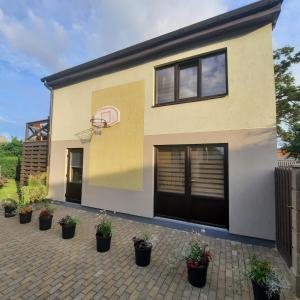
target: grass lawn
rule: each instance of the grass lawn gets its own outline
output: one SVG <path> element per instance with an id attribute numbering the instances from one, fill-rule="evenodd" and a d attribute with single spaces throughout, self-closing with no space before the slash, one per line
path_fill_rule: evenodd
<path id="1" fill-rule="evenodd" d="M 0 202 L 3 199 L 7 198 L 7 197 L 16 199 L 17 197 L 17 182 L 13 179 L 9 179 L 7 183 L 1 188 L 0 189 Z"/>

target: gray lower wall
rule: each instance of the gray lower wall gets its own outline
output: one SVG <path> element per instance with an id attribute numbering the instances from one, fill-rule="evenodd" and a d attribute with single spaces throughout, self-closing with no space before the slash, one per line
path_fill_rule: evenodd
<path id="1" fill-rule="evenodd" d="M 58 200 L 64 201 L 66 165 L 66 148 L 71 147 L 84 147 L 84 164 L 82 204 L 88 206 L 148 217 L 153 217 L 154 206 L 154 146 L 168 144 L 195 144 L 218 143 L 228 143 L 229 175 L 229 232 L 237 234 L 271 240 L 275 240 L 275 207 L 274 184 L 274 169 L 276 162 L 276 128 L 264 128 L 260 129 L 208 132 L 154 135 L 144 137 L 144 150 L 143 191 L 137 191 L 121 190 L 89 185 L 87 176 L 89 161 L 89 153 L 88 144 L 82 145 L 77 141 L 58 141 L 52 142 L 51 152 L 49 197 Z"/>

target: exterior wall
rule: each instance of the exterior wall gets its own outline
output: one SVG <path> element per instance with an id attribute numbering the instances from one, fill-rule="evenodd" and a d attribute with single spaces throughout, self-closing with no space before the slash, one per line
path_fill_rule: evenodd
<path id="1" fill-rule="evenodd" d="M 208 45 L 121 71 L 62 88 L 54 90 L 50 171 L 50 184 L 49 197 L 64 201 L 66 165 L 66 148 L 71 147 L 84 147 L 83 189 L 82 204 L 85 205 L 145 216 L 153 218 L 154 156 L 153 146 L 160 144 L 180 144 L 229 143 L 229 230 L 233 233 L 269 239 L 275 239 L 275 220 L 273 171 L 276 161 L 275 102 L 271 32 L 271 24 L 257 30 L 236 38 Z M 216 99 L 154 108 L 154 66 L 216 50 L 227 47 L 228 71 L 228 96 Z M 99 106 L 111 104 L 117 99 L 115 106 L 121 110 L 121 122 L 114 127 L 103 130 L 103 136 L 93 138 L 91 144 L 81 145 L 75 134 L 90 127 L 90 119 L 93 111 Z M 102 175 L 109 170 L 109 165 L 100 159 L 113 162 L 112 170 L 117 173 L 125 170 L 117 180 L 103 179 Z M 138 87 L 122 97 L 116 90 L 129 84 L 143 85 L 144 94 Z M 123 168 L 122 163 L 127 161 L 127 157 L 133 149 L 130 145 L 135 142 L 137 151 L 132 158 L 136 157 L 137 161 Z M 119 139 L 121 132 L 132 133 L 131 138 Z M 134 180 L 126 180 L 131 168 L 135 170 Z M 123 119 L 129 112 L 134 120 L 129 117 L 125 123 Z M 103 144 L 107 153 L 100 150 Z M 143 103 L 143 112 L 139 107 Z M 95 176 L 102 177 L 94 181 Z M 108 93 L 104 98 L 102 93 Z"/>
<path id="2" fill-rule="evenodd" d="M 144 80 L 104 89 L 92 93 L 92 114 L 102 107 L 108 105 L 116 106 L 121 111 L 121 122 L 110 128 L 103 130 L 101 136 L 94 136 L 91 141 L 90 146 L 88 179 L 90 185 L 119 189 L 132 190 L 142 190 L 143 186 L 143 155 L 144 121 Z"/>

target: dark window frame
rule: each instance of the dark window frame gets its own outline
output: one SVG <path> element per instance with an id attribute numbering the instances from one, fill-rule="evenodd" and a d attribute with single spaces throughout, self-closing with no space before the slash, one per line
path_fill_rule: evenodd
<path id="1" fill-rule="evenodd" d="M 157 107 L 171 105 L 181 104 L 190 102 L 207 100 L 220 98 L 224 97 L 228 95 L 228 67 L 227 52 L 227 48 L 223 48 L 203 54 L 188 58 L 176 61 L 155 67 L 154 72 L 155 70 L 155 96 L 154 103 L 153 107 Z M 202 59 L 212 56 L 218 55 L 220 54 L 225 54 L 225 85 L 226 89 L 225 93 L 207 96 L 202 97 L 201 95 L 202 65 Z M 169 102 L 159 103 L 157 101 L 157 71 L 161 70 L 169 67 L 174 67 L 174 100 Z M 180 67 L 183 68 L 188 66 L 192 66 L 196 64 L 198 68 L 197 77 L 198 75 L 197 82 L 197 97 L 192 97 L 180 99 L 179 94 Z"/>

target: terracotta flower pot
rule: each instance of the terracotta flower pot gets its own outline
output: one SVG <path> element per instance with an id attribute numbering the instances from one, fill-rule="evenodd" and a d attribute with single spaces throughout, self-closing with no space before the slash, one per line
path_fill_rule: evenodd
<path id="1" fill-rule="evenodd" d="M 50 216 L 40 216 L 39 219 L 39 229 L 43 231 L 44 230 L 49 230 L 51 228 L 52 224 L 53 215 L 52 217 L 52 215 Z"/>
<path id="2" fill-rule="evenodd" d="M 98 252 L 105 252 L 109 250 L 110 249 L 111 241 L 111 236 L 109 237 L 104 237 L 101 235 L 97 233 L 96 232 L 97 249 Z"/>
<path id="3" fill-rule="evenodd" d="M 192 266 L 187 263 L 188 276 L 188 280 L 192 286 L 199 287 L 201 288 L 205 286 L 206 282 L 207 275 L 208 265 Z"/>

